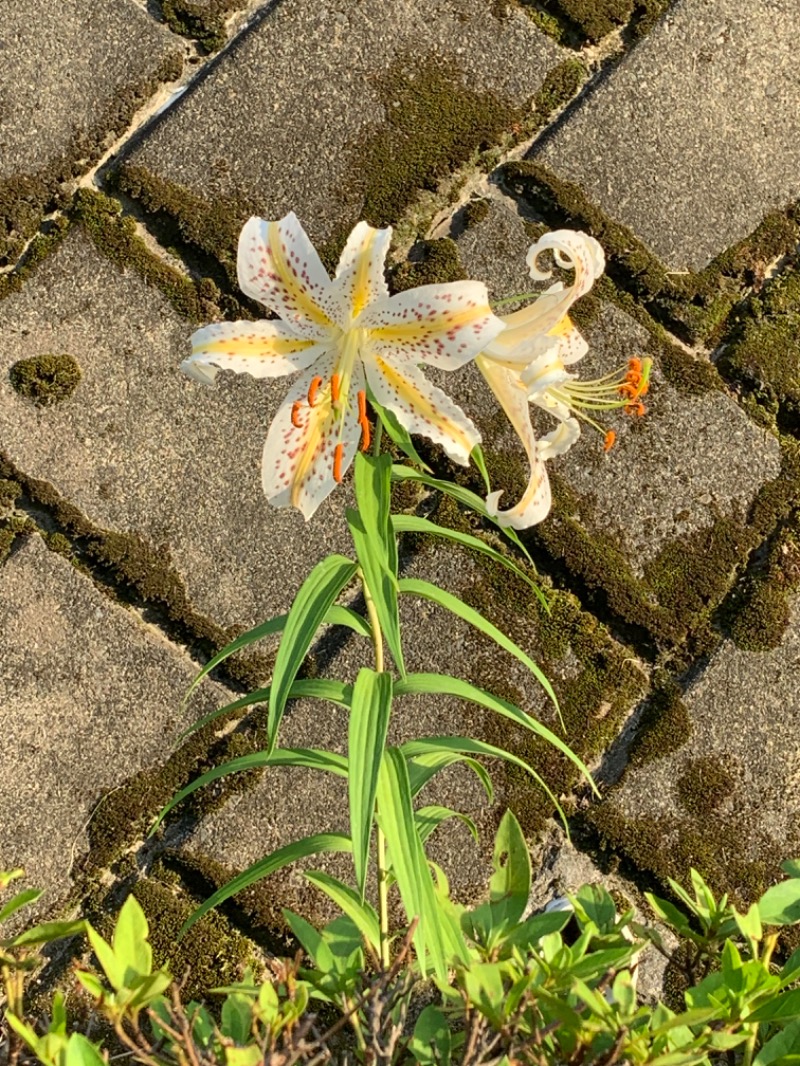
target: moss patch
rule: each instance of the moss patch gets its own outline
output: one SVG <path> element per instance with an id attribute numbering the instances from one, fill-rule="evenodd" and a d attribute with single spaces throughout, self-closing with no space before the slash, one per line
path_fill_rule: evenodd
<path id="1" fill-rule="evenodd" d="M 800 589 L 800 536 L 798 532 L 798 517 L 795 513 L 790 521 L 779 529 L 760 558 L 756 560 L 742 582 L 721 610 L 721 618 L 734 642 L 741 648 L 751 651 L 768 651 L 779 646 L 791 619 L 791 602 Z"/>
<path id="2" fill-rule="evenodd" d="M 173 32 L 194 39 L 206 53 L 217 51 L 226 43 L 227 37 L 225 22 L 227 15 L 241 5 L 240 0 L 175 0 L 160 0 L 161 12 L 167 24 Z"/>
<path id="3" fill-rule="evenodd" d="M 551 226 L 566 225 L 585 230 L 597 238 L 606 250 L 608 275 L 619 287 L 628 291 L 656 318 L 688 343 L 711 339 L 720 332 L 727 315 L 744 290 L 758 278 L 765 264 L 795 248 L 800 237 L 800 208 L 793 206 L 769 214 L 752 235 L 719 255 L 702 272 L 677 275 L 670 272 L 628 228 L 610 219 L 589 200 L 579 185 L 560 179 L 541 164 L 530 160 L 505 164 L 500 171 L 501 181 L 511 193 L 525 199 Z"/>
<path id="4" fill-rule="evenodd" d="M 687 763 L 675 784 L 675 790 L 678 801 L 687 812 L 698 817 L 711 817 L 717 809 L 734 790 L 736 779 L 722 759 L 710 755 L 694 759 Z"/>
<path id="5" fill-rule="evenodd" d="M 125 129 L 137 108 L 153 94 L 162 82 L 173 80 L 180 76 L 182 65 L 181 53 L 177 50 L 164 58 L 151 75 L 117 91 L 94 122 L 87 130 L 76 133 L 62 156 L 49 162 L 36 173 L 15 175 L 0 182 L 0 267 L 12 262 L 21 251 L 25 242 L 35 231 L 46 211 L 64 205 L 60 185 L 82 172 L 101 155 L 109 134 L 118 135 Z"/>
<path id="6" fill-rule="evenodd" d="M 678 685 L 664 670 L 654 673 L 651 693 L 640 718 L 635 736 L 628 753 L 628 766 L 642 766 L 681 748 L 691 736 L 691 722 Z"/>
<path id="7" fill-rule="evenodd" d="M 80 382 L 81 372 L 77 362 L 71 355 L 46 353 L 41 355 L 20 360 L 12 365 L 9 370 L 10 383 L 18 394 L 40 406 L 49 406 L 60 403 L 70 398 Z"/>
<path id="8" fill-rule="evenodd" d="M 433 240 L 424 240 L 417 242 L 412 251 L 413 258 L 401 263 L 391 271 L 389 279 L 390 290 L 395 294 L 418 286 L 451 282 L 466 279 L 467 275 L 463 269 L 455 242 L 448 238 Z"/>

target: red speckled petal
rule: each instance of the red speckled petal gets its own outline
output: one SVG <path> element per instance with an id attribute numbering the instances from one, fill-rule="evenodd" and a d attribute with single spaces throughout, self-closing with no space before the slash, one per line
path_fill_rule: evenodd
<path id="1" fill-rule="evenodd" d="M 528 485 L 519 502 L 507 511 L 500 511 L 498 505 L 502 490 L 491 493 L 486 499 L 487 508 L 501 525 L 519 529 L 527 528 L 542 521 L 548 515 L 551 505 L 551 492 L 544 459 L 540 456 L 535 435 L 531 423 L 527 391 L 518 374 L 480 355 L 476 361 L 477 365 L 502 407 L 515 431 L 520 438 L 527 454 L 530 470 Z"/>
<path id="2" fill-rule="evenodd" d="M 392 229 L 374 229 L 365 222 L 359 222 L 351 233 L 338 265 L 335 279 L 320 299 L 321 306 L 330 317 L 346 330 L 368 305 L 388 297 L 388 289 L 385 279 L 384 265 L 391 238 Z"/>
<path id="3" fill-rule="evenodd" d="M 331 354 L 322 359 L 297 379 L 271 424 L 263 452 L 262 467 L 262 487 L 271 504 L 276 507 L 296 506 L 308 520 L 337 484 L 333 474 L 336 445 L 341 442 L 344 446 L 341 467 L 342 474 L 348 469 L 358 448 L 361 432 L 358 420 L 357 391 L 364 388 L 364 374 L 359 362 L 354 366 L 348 400 L 343 419 L 339 418 L 331 403 L 329 382 L 335 365 L 335 356 Z M 309 407 L 307 401 L 309 386 L 315 376 L 323 377 L 323 385 L 318 389 L 314 407 Z M 297 411 L 298 427 L 293 424 L 292 411 L 297 401 L 300 405 Z"/>
<path id="4" fill-rule="evenodd" d="M 311 340 L 299 338 L 283 322 L 232 322 L 215 323 L 196 331 L 191 337 L 192 355 L 181 363 L 181 369 L 189 376 L 206 383 L 211 383 L 219 370 L 229 370 L 239 373 L 246 373 L 257 378 L 270 378 L 291 374 L 309 367 L 326 351 L 326 347 Z"/>
<path id="5" fill-rule="evenodd" d="M 503 323 L 489 309 L 486 286 L 478 282 L 466 281 L 440 285 L 421 286 L 379 301 L 369 306 L 356 322 L 356 327 L 368 330 L 370 346 L 376 351 L 400 349 L 414 357 L 416 363 L 425 363 L 447 370 L 457 369 L 472 359 L 504 329 Z"/>
<path id="6" fill-rule="evenodd" d="M 267 221 L 254 216 L 246 223 L 239 238 L 237 267 L 239 284 L 242 291 L 274 312 L 300 336 L 320 340 L 329 333 L 333 324 L 318 302 L 331 282 L 318 255 L 294 213 L 289 213 L 279 221 Z"/>
<path id="7" fill-rule="evenodd" d="M 470 454 L 481 438 L 477 428 L 458 406 L 442 391 L 427 381 L 417 366 L 415 357 L 407 355 L 405 350 L 391 354 L 384 352 L 366 359 L 367 382 L 378 404 L 391 410 L 400 422 L 409 432 L 423 435 L 442 446 L 450 458 L 462 465 L 468 465 Z"/>

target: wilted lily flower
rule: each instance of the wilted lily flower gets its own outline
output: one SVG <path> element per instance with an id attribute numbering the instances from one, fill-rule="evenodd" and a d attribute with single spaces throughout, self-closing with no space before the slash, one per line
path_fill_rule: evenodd
<path id="1" fill-rule="evenodd" d="M 192 355 L 180 365 L 187 374 L 209 384 L 221 368 L 265 378 L 300 373 L 270 427 L 263 454 L 262 489 L 274 507 L 295 506 L 308 519 L 341 479 L 359 447 L 369 445 L 368 393 L 410 432 L 423 435 L 442 446 L 451 459 L 465 466 L 480 436 L 474 424 L 444 392 L 427 382 L 418 364 L 453 370 L 462 366 L 493 341 L 505 327 L 490 310 L 485 285 L 469 281 L 423 286 L 390 297 L 383 272 L 392 229 L 375 229 L 361 221 L 351 233 L 332 281 L 296 216 L 292 212 L 277 222 L 251 217 L 240 235 L 237 260 L 239 285 L 246 294 L 280 316 L 278 321 L 219 323 L 202 328 L 192 336 Z"/>

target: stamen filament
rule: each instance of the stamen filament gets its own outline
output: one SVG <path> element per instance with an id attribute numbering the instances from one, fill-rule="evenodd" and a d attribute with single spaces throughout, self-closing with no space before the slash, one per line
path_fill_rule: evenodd
<path id="1" fill-rule="evenodd" d="M 308 393 L 308 403 L 310 407 L 314 407 L 317 392 L 322 384 L 323 380 L 321 376 L 315 376 L 310 383 Z"/>
<path id="2" fill-rule="evenodd" d="M 340 443 L 336 445 L 334 453 L 333 474 L 334 480 L 338 483 L 342 481 L 342 467 L 344 448 L 344 444 Z"/>
<path id="3" fill-rule="evenodd" d="M 291 422 L 294 427 L 300 429 L 302 428 L 302 423 L 300 420 L 300 411 L 302 406 L 301 401 L 294 401 L 291 412 Z"/>

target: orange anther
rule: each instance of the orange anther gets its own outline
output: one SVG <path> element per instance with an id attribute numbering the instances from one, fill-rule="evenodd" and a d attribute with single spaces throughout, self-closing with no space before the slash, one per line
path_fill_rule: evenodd
<path id="1" fill-rule="evenodd" d="M 645 415 L 646 411 L 645 405 L 640 401 L 627 404 L 624 408 L 627 414 L 634 415 L 641 417 Z"/>
<path id="2" fill-rule="evenodd" d="M 342 467 L 344 448 L 344 444 L 340 443 L 336 445 L 334 455 L 333 472 L 334 480 L 338 483 L 342 481 Z"/>
<path id="3" fill-rule="evenodd" d="M 323 379 L 319 376 L 315 376 L 310 383 L 308 393 L 308 402 L 309 406 L 313 407 L 315 402 L 317 392 L 322 383 Z"/>
<path id="4" fill-rule="evenodd" d="M 604 447 L 604 451 L 607 452 L 613 447 L 616 440 L 616 434 L 614 430 L 609 430 L 605 436 Z"/>
<path id="5" fill-rule="evenodd" d="M 357 396 L 358 402 L 359 422 L 365 421 L 367 417 L 366 406 L 366 394 L 365 390 L 359 390 Z"/>
<path id="6" fill-rule="evenodd" d="M 291 413 L 291 421 L 293 426 L 298 429 L 302 428 L 302 423 L 300 420 L 300 410 L 302 406 L 300 401 L 293 402 Z"/>
<path id="7" fill-rule="evenodd" d="M 640 359 L 636 357 L 634 357 L 629 360 L 628 365 L 629 372 L 637 373 L 637 375 L 641 374 L 642 368 L 642 363 Z"/>
<path id="8" fill-rule="evenodd" d="M 620 386 L 618 390 L 621 395 L 632 399 L 632 398 L 636 396 L 638 391 L 637 385 L 632 382 L 628 381 Z"/>
<path id="9" fill-rule="evenodd" d="M 331 398 L 333 403 L 335 403 L 339 400 L 340 392 L 340 375 L 334 372 L 331 379 Z"/>
<path id="10" fill-rule="evenodd" d="M 361 445 L 362 451 L 367 452 L 370 446 L 371 436 L 370 424 L 366 417 L 358 419 L 362 435 Z"/>

